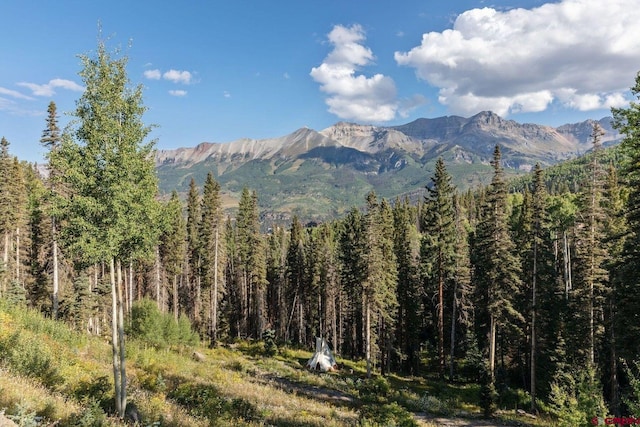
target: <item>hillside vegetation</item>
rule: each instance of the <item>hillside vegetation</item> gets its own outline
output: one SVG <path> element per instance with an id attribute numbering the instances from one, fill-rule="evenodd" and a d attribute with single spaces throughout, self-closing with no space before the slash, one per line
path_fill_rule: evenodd
<path id="1" fill-rule="evenodd" d="M 268 355 L 263 342 L 242 341 L 211 349 L 196 345 L 168 344 L 179 342 L 180 334 L 174 334 L 152 344 L 143 336 L 130 339 L 127 345 L 127 360 L 129 399 L 125 421 L 113 416 L 113 381 L 110 369 L 110 346 L 103 337 L 90 336 L 72 329 L 64 323 L 50 320 L 33 310 L 12 306 L 2 299 L 0 308 L 0 410 L 19 425 L 104 426 L 136 422 L 140 425 L 174 426 L 253 425 L 297 426 L 436 425 L 426 420 L 433 416 L 462 416 L 470 420 L 479 416 L 479 388 L 472 384 L 451 385 L 434 380 L 397 376 L 366 378 L 364 364 L 338 358 L 340 372 L 324 374 L 306 370 L 303 365 L 313 354 L 309 351 L 283 347 L 275 355 Z M 521 397 L 515 392 L 504 404 L 505 409 L 496 423 L 518 420 L 520 424 L 549 425 L 550 418 L 534 421 L 526 417 L 516 417 L 513 410 Z M 162 316 L 158 311 L 147 318 L 160 325 Z"/>

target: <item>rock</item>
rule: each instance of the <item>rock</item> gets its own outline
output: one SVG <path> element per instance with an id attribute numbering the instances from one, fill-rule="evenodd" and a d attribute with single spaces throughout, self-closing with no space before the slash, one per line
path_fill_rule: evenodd
<path id="1" fill-rule="evenodd" d="M 192 355 L 193 360 L 194 360 L 198 362 L 202 362 L 206 360 L 206 356 L 200 352 L 194 351 Z"/>
<path id="2" fill-rule="evenodd" d="M 18 425 L 13 421 L 5 416 L 3 412 L 0 412 L 0 427 L 17 427 Z"/>

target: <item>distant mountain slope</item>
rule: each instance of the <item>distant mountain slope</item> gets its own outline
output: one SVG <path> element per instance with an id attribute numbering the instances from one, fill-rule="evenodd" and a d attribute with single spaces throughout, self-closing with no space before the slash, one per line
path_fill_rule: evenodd
<path id="1" fill-rule="evenodd" d="M 183 148 L 157 151 L 156 162 L 162 192 L 167 193 L 174 189 L 185 192 L 191 178 L 200 186 L 209 171 L 213 172 L 227 198 L 229 207 L 233 207 L 242 188 L 246 186 L 257 191 L 262 211 L 268 216 L 285 220 L 295 213 L 305 220 L 320 219 L 342 214 L 352 206 L 361 205 L 366 194 L 373 190 L 382 197 L 391 198 L 419 190 L 428 184 L 437 158 L 442 155 L 457 187 L 464 188 L 487 182 L 491 175 L 490 160 L 496 143 L 502 147 L 505 170 L 508 174 L 515 175 L 529 170 L 536 163 L 546 166 L 578 156 L 590 149 L 590 137 L 593 121 L 564 125 L 558 128 L 533 124 L 521 124 L 511 120 L 506 120 L 491 112 L 482 112 L 468 119 L 455 116 L 416 120 L 401 126 L 385 127 L 341 122 L 321 131 L 303 128 L 283 137 L 260 140 L 243 139 L 227 143 L 202 143 L 193 148 Z M 607 133 L 603 139 L 609 144 L 614 144 L 621 138 L 610 126 L 611 118 L 603 118 L 600 123 Z"/>

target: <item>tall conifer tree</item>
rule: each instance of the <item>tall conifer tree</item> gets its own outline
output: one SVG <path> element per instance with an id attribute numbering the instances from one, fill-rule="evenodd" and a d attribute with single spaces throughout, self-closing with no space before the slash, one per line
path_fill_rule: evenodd
<path id="1" fill-rule="evenodd" d="M 503 335 L 520 330 L 524 319 L 521 313 L 517 311 L 515 301 L 522 287 L 520 262 L 517 256 L 514 243 L 509 233 L 507 217 L 507 194 L 502 165 L 500 148 L 496 145 L 492 162 L 494 174 L 486 196 L 477 228 L 474 246 L 474 278 L 477 295 L 478 320 L 485 337 L 489 376 L 493 382 L 495 375 L 496 356 L 498 332 Z"/>
<path id="2" fill-rule="evenodd" d="M 456 233 L 454 202 L 455 190 L 451 183 L 451 177 L 447 172 L 443 159 L 439 158 L 436 163 L 435 172 L 431 180 L 424 206 L 422 256 L 427 258 L 423 264 L 430 265 L 426 274 L 426 290 L 429 294 L 433 292 L 437 295 L 436 302 L 438 341 L 438 372 L 442 379 L 445 373 L 445 328 L 444 324 L 445 316 L 445 306 L 450 301 L 445 301 L 445 294 L 455 275 L 456 259 L 455 253 Z"/>

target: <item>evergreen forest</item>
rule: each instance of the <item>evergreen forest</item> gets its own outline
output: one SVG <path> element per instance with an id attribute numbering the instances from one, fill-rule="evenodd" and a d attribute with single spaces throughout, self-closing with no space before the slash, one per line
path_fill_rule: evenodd
<path id="1" fill-rule="evenodd" d="M 93 55 L 81 56 L 84 92 L 77 102 L 70 126 L 60 130 L 55 102 L 51 101 L 40 141 L 47 150 L 46 172 L 11 155 L 10 142 L 2 137 L 0 150 L 0 376 L 23 374 L 60 393 L 46 364 L 24 361 L 29 350 L 20 331 L 8 328 L 17 316 L 38 316 L 87 337 L 96 337 L 109 344 L 110 372 L 98 380 L 91 378 L 69 398 L 116 419 L 124 419 L 135 398 L 132 388 L 163 392 L 167 402 L 212 404 L 205 387 L 188 389 L 175 381 L 136 377 L 132 360 L 147 348 L 198 349 L 258 348 L 252 354 L 261 358 L 285 358 L 299 349 L 313 350 L 316 336 L 326 338 L 343 367 L 335 376 L 359 374 L 371 394 L 386 395 L 390 384 L 427 378 L 444 386 L 474 386 L 479 414 L 490 419 L 505 410 L 520 409 L 545 425 L 590 426 L 595 417 L 640 417 L 640 103 L 612 110 L 615 126 L 626 137 L 619 148 L 601 148 L 599 126 L 592 128 L 593 150 L 582 159 L 544 170 L 537 166 L 527 178 L 505 179 L 499 146 L 495 147 L 490 185 L 461 192 L 455 188 L 444 161 L 439 159 L 424 198 L 416 204 L 402 198 L 387 200 L 370 192 L 361 208 L 352 207 L 344 217 L 319 224 L 295 216 L 288 227 L 262 223 L 258 205 L 259 195 L 246 184 L 233 217 L 223 210 L 220 186 L 211 172 L 203 183 L 191 180 L 188 195 L 160 198 L 152 157 L 155 144 L 147 139 L 152 127 L 144 123 L 142 86 L 132 86 L 126 74 L 127 58 L 110 54 L 101 42 Z M 279 424 L 260 416 L 255 403 L 249 398 L 215 403 L 234 410 L 235 421 Z M 385 414 L 362 415 L 346 424 L 375 425 Z M 68 417 L 67 425 L 99 425 L 107 422 Z M 394 413 L 416 409 L 389 401 L 383 407 Z M 217 417 L 185 404 L 192 416 L 213 420 Z M 384 425 L 415 425 L 400 416 Z M 155 425 L 190 425 L 196 421 L 165 421 Z M 630 92 L 640 99 L 640 74 Z M 293 421 L 279 425 L 320 425 Z M 156 365 L 174 356 L 156 356 Z M 22 357 L 13 351 L 23 345 Z"/>

